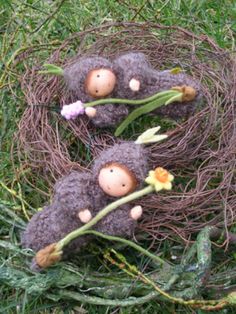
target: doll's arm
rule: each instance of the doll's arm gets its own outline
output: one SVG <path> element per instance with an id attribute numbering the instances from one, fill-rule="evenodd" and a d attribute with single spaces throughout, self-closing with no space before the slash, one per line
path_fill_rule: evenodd
<path id="1" fill-rule="evenodd" d="M 88 112 L 87 114 L 90 118 L 94 125 L 100 127 L 108 127 L 117 125 L 117 124 L 125 118 L 128 114 L 128 108 L 126 105 L 114 104 L 108 104 L 106 105 L 96 106 L 96 109 L 91 112 L 91 114 Z"/>
<path id="2" fill-rule="evenodd" d="M 78 217 L 82 223 L 87 223 L 93 218 L 91 210 L 87 209 L 81 209 L 78 213 Z M 136 220 L 137 220 L 141 217 L 142 213 L 142 207 L 140 206 L 134 206 L 130 211 L 129 215 L 131 219 Z"/>
<path id="3" fill-rule="evenodd" d="M 111 235 L 125 237 L 131 237 L 137 224 L 137 219 L 140 218 L 140 217 L 142 213 L 141 206 L 137 206 L 133 207 L 130 211 L 130 205 L 123 205 L 109 214 L 96 224 L 94 228 L 98 231 L 106 234 Z"/>
<path id="4" fill-rule="evenodd" d="M 71 215 L 74 215 L 74 219 L 81 223 L 85 224 L 91 220 L 96 214 L 93 209 L 92 197 L 89 192 L 91 190 L 94 183 L 92 179 L 91 174 L 87 172 L 76 172 L 74 171 L 58 180 L 54 188 L 54 193 L 53 204 L 57 204 L 58 209 L 61 209 L 67 212 Z"/>

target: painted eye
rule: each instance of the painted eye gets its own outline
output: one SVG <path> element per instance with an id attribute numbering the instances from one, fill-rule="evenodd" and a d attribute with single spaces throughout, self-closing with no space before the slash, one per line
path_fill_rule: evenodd
<path id="1" fill-rule="evenodd" d="M 126 185 L 127 184 L 122 184 L 122 187 L 125 187 Z"/>
<path id="2" fill-rule="evenodd" d="M 110 172 L 113 172 L 113 169 L 110 169 Z"/>
<path id="3" fill-rule="evenodd" d="M 97 75 L 97 78 L 101 77 L 99 76 L 101 75 Z"/>

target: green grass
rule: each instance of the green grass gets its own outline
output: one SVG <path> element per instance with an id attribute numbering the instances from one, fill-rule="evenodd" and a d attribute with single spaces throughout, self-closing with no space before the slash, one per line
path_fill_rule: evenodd
<path id="1" fill-rule="evenodd" d="M 162 302 L 152 301 L 144 305 L 119 309 L 115 309 L 108 306 L 82 305 L 76 301 L 56 300 L 57 290 L 63 287 L 63 283 L 55 279 L 55 273 L 51 272 L 52 280 L 51 285 L 44 281 L 44 277 L 39 277 L 39 283 L 34 277 L 36 290 L 32 292 L 32 284 L 27 285 L 27 281 L 32 277 L 25 262 L 29 253 L 18 250 L 19 234 L 23 227 L 27 216 L 23 209 L 29 214 L 33 212 L 27 204 L 23 204 L 23 199 L 34 208 L 41 207 L 46 199 L 35 193 L 34 188 L 21 179 L 23 170 L 17 162 L 13 168 L 12 159 L 17 160 L 11 150 L 12 140 L 22 113 L 25 107 L 25 100 L 20 88 L 19 80 L 25 68 L 21 63 L 14 68 L 14 54 L 17 50 L 27 46 L 57 43 L 67 38 L 73 33 L 108 22 L 119 21 L 134 21 L 141 22 L 146 21 L 184 27 L 202 36 L 207 34 L 223 48 L 235 50 L 236 20 L 236 2 L 228 0 L 200 1 L 167 1 L 146 1 L 100 0 L 96 1 L 86 0 L 49 1 L 15 0 L 0 0 L 0 127 L 0 179 L 10 191 L 0 185 L 0 206 L 0 269 L 6 273 L 6 280 L 0 284 L 0 313 L 121 313 L 125 314 L 138 313 L 173 313 L 177 312 L 194 313 L 189 309 Z M 98 263 L 92 263 L 92 254 L 94 247 L 83 259 L 83 270 L 90 269 L 94 271 L 100 267 L 104 271 L 108 269 L 111 278 L 120 278 L 116 269 L 106 265 L 102 257 Z M 138 264 L 143 268 L 148 261 L 139 258 L 135 259 L 133 251 L 128 250 L 127 254 L 133 262 Z M 162 248 L 164 256 L 168 256 L 171 245 L 168 241 Z M 51 298 L 46 298 L 47 283 L 50 288 Z M 128 132 L 137 132 L 135 122 Z M 72 276 L 74 270 L 69 270 L 65 267 L 68 276 Z M 47 58 L 47 51 L 41 53 L 41 58 Z M 141 120 L 143 125 L 147 123 L 144 116 Z M 42 187 L 44 182 L 37 182 L 38 187 Z M 34 60 L 30 59 L 28 64 L 33 64 Z M 50 194 L 48 188 L 44 187 L 45 191 Z M 62 270 L 60 268 L 56 268 L 57 273 Z M 25 175 L 34 176 L 30 172 Z M 157 121 L 151 120 L 150 125 Z M 14 190 L 19 197 L 14 196 Z M 167 128 L 170 123 L 166 121 Z M 198 310 L 199 314 L 204 312 Z M 91 266 L 87 264 L 91 261 Z"/>

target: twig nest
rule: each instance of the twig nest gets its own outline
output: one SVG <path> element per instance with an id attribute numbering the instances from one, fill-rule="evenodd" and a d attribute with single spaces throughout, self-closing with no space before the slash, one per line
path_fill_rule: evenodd
<path id="1" fill-rule="evenodd" d="M 114 73 L 109 69 L 102 68 L 100 69 L 95 69 L 90 71 L 87 76 L 85 82 L 85 89 L 88 94 L 93 97 L 96 98 L 104 97 L 109 95 L 113 90 L 115 86 L 116 82 L 116 77 Z"/>
<path id="2" fill-rule="evenodd" d="M 99 185 L 101 188 L 107 195 L 115 197 L 119 197 L 124 196 L 129 193 L 133 192 L 137 186 L 137 181 L 134 175 L 127 167 L 123 165 L 118 163 L 113 162 L 106 165 L 101 169 L 99 173 L 98 178 Z"/>

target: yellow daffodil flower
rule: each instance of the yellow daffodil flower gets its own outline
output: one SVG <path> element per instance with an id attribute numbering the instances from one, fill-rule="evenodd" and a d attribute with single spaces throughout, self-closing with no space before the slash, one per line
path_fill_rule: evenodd
<path id="1" fill-rule="evenodd" d="M 149 171 L 149 175 L 145 180 L 145 182 L 153 186 L 157 192 L 163 189 L 167 190 L 171 190 L 172 188 L 172 183 L 170 183 L 174 180 L 174 176 L 171 174 L 165 169 L 161 167 L 157 167 L 155 170 Z"/>

